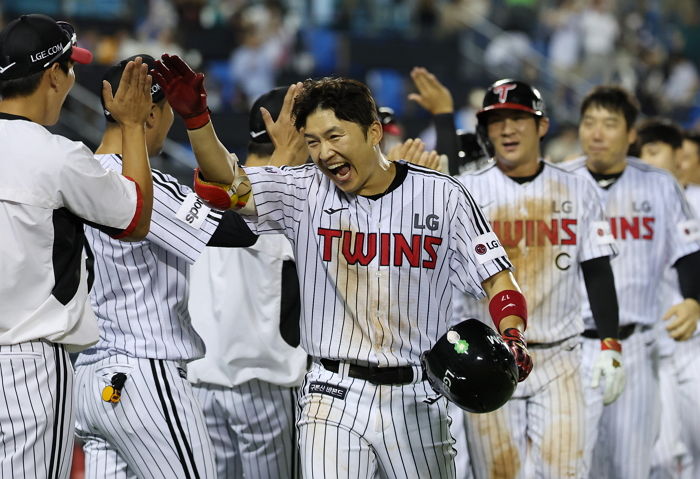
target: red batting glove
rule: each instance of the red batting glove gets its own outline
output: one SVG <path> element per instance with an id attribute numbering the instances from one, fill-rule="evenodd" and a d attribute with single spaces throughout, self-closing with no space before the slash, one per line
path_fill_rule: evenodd
<path id="1" fill-rule="evenodd" d="M 203 73 L 196 73 L 177 55 L 162 54 L 162 60 L 156 60 L 154 68 L 151 73 L 153 78 L 162 88 L 170 105 L 183 119 L 187 128 L 191 130 L 200 128 L 208 123 L 210 119 L 209 110 L 207 106 L 207 94 L 203 85 L 204 77 Z"/>
<path id="2" fill-rule="evenodd" d="M 518 382 L 521 382 L 527 378 L 533 367 L 533 362 L 527 350 L 526 343 L 522 332 L 516 328 L 507 328 L 502 334 L 502 338 L 513 354 L 515 359 L 519 374 Z"/>

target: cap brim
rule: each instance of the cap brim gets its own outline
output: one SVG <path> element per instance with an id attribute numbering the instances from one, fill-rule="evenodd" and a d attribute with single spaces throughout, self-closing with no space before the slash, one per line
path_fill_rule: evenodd
<path id="1" fill-rule="evenodd" d="M 73 46 L 71 50 L 71 59 L 77 63 L 84 64 L 88 64 L 92 62 L 93 58 L 93 54 L 88 50 L 77 46 Z"/>
<path id="2" fill-rule="evenodd" d="M 490 111 L 503 109 L 510 110 L 515 110 L 524 111 L 532 114 L 537 116 L 541 116 L 544 114 L 541 112 L 517 103 L 498 103 L 485 107 L 476 113 L 480 115 Z"/>

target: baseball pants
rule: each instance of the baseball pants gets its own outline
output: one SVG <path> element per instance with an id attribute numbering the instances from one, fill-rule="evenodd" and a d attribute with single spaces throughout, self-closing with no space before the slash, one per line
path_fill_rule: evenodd
<path id="1" fill-rule="evenodd" d="M 76 432 L 83 442 L 86 461 L 86 478 L 174 478 L 183 479 L 216 477 L 214 453 L 200 405 L 186 376 L 183 364 L 173 361 L 134 358 L 116 355 L 97 362 L 76 367 Z M 118 372 L 127 375 L 118 403 L 107 402 L 102 399 L 102 392 Z"/>
<path id="2" fill-rule="evenodd" d="M 0 456 L 0 478 L 33 478 L 68 479 L 72 460 L 74 439 L 73 426 L 73 371 L 68 354 L 61 345 L 42 341 L 32 341 L 14 345 L 0 345 L 0 379 L 2 386 L 2 396 L 0 400 L 0 442 L 2 449 Z"/>
<path id="3" fill-rule="evenodd" d="M 518 386 L 511 400 L 494 412 L 482 414 L 465 413 L 469 455 L 475 479 L 507 478 L 518 479 L 529 477 L 558 479 L 586 477 L 584 453 L 585 414 L 583 388 L 580 369 L 581 357 L 580 338 L 572 338 L 561 344 L 547 347 L 530 346 L 529 351 L 535 365 L 529 377 Z"/>
<path id="4" fill-rule="evenodd" d="M 590 388 L 592 367 L 600 351 L 600 340 L 583 338 L 583 370 L 586 399 L 586 439 L 587 451 L 592 451 L 590 478 L 640 479 L 649 477 L 653 447 L 659 434 L 660 420 L 659 380 L 658 375 L 658 357 L 656 345 L 656 333 L 653 328 L 646 331 L 638 331 L 623 341 L 623 362 L 626 378 L 625 388 L 619 398 L 612 404 L 602 407 L 603 381 L 597 389 Z"/>
<path id="5" fill-rule="evenodd" d="M 674 356 L 659 356 L 659 386 L 661 406 L 660 417 L 660 429 L 658 438 L 654 447 L 650 479 L 691 479 L 691 457 L 682 434 L 681 416 L 683 412 L 680 408 L 680 388 L 674 362 Z"/>
<path id="6" fill-rule="evenodd" d="M 298 454 L 295 424 L 296 388 L 283 387 L 259 380 L 253 380 L 231 388 L 205 384 L 197 384 L 192 387 L 202 406 L 207 426 L 215 452 L 218 477 L 223 478 L 265 479 L 269 478 L 292 479 L 297 478 Z"/>
<path id="7" fill-rule="evenodd" d="M 402 385 L 376 385 L 364 380 L 349 377 L 342 372 L 336 373 L 327 370 L 315 362 L 306 376 L 299 394 L 299 418 L 297 422 L 300 446 L 302 477 L 309 479 L 335 478 L 342 479 L 373 478 L 420 478 L 451 479 L 455 477 L 453 440 L 450 435 L 446 399 L 437 397 L 427 382 L 415 379 L 413 383 Z M 414 377 L 420 378 L 420 368 L 415 368 Z"/>
<path id="8" fill-rule="evenodd" d="M 696 334 L 688 340 L 677 343 L 673 358 L 679 393 L 679 410 L 681 414 L 681 432 L 683 440 L 689 451 L 692 463 L 692 472 L 690 476 L 694 479 L 700 479 L 700 415 L 692 413 L 696 409 L 700 395 L 700 352 L 700 335 Z"/>

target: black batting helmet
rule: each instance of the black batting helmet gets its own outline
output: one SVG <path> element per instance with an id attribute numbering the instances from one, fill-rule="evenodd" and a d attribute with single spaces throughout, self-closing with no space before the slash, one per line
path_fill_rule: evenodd
<path id="1" fill-rule="evenodd" d="M 476 113 L 478 122 L 477 129 L 478 138 L 482 146 L 487 152 L 489 156 L 493 156 L 493 149 L 488 138 L 486 127 L 487 126 L 486 119 L 490 112 L 501 109 L 523 111 L 531 114 L 537 117 L 542 117 L 546 116 L 544 102 L 540 93 L 537 89 L 524 82 L 512 79 L 502 79 L 493 83 L 488 89 L 484 97 L 482 104 L 482 108 Z"/>
<path id="2" fill-rule="evenodd" d="M 463 409 L 475 413 L 485 413 L 498 409 L 510 399 L 516 388 L 518 380 L 518 371 L 513 355 L 498 333 L 477 319 L 467 319 L 449 329 L 430 350 L 421 353 L 421 364 L 433 389 Z"/>

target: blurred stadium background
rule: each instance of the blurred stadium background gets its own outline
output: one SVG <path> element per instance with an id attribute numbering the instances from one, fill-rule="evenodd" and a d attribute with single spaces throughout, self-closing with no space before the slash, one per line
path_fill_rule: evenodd
<path id="1" fill-rule="evenodd" d="M 700 64 L 700 11 L 696 0 L 273 0 L 263 1 L 227 0 L 0 0 L 1 21 L 6 22 L 23 13 L 41 12 L 74 23 L 78 30 L 79 43 L 95 52 L 95 64 L 76 67 L 77 82 L 55 131 L 93 146 L 99 141 L 103 123 L 98 94 L 101 74 L 112 62 L 142 51 L 157 57 L 163 52 L 180 54 L 204 74 L 216 130 L 226 146 L 242 157 L 246 148 L 248 107 L 257 96 L 270 88 L 311 77 L 343 74 L 369 83 L 380 106 L 391 106 L 406 136 L 421 136 L 431 145 L 430 116 L 405 98 L 412 88 L 408 73 L 413 66 L 424 66 L 437 75 L 454 94 L 458 127 L 468 132 L 473 129 L 473 112 L 484 88 L 497 78 L 513 76 L 537 86 L 544 95 L 553 123 L 544 148 L 554 162 L 577 150 L 578 101 L 593 85 L 605 82 L 620 83 L 636 93 L 646 116 L 661 115 L 672 119 L 689 129 L 700 124 L 699 68 Z M 177 119 L 164 154 L 152 163 L 189 183 L 193 160 L 183 125 Z"/>

